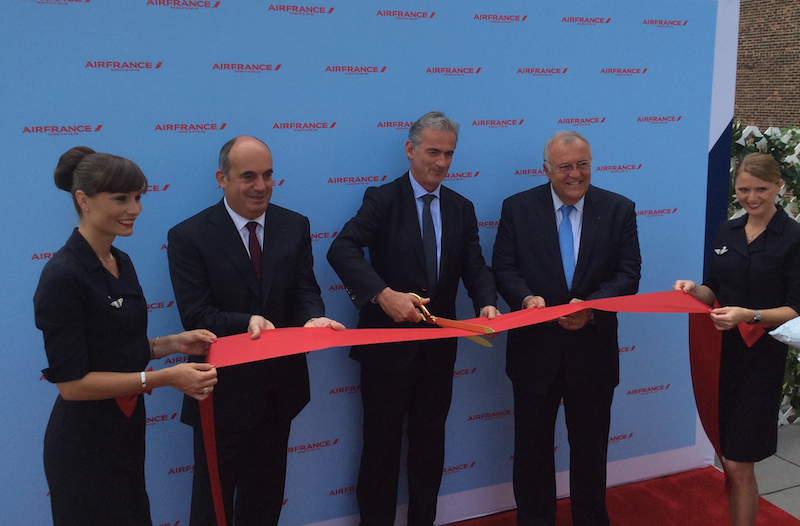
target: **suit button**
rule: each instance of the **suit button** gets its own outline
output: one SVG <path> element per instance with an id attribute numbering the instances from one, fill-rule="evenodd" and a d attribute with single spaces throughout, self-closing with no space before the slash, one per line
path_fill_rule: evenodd
<path id="1" fill-rule="evenodd" d="M 423 285 L 421 288 L 422 292 L 427 292 L 428 289 L 427 285 Z"/>
<path id="2" fill-rule="evenodd" d="M 356 297 L 355 295 L 351 294 L 350 297 L 351 300 L 355 301 Z"/>

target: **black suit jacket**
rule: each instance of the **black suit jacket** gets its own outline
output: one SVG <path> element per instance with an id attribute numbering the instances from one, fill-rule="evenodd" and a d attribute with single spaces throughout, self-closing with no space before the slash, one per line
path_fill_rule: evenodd
<path id="1" fill-rule="evenodd" d="M 422 327 L 414 323 L 396 323 L 371 299 L 387 286 L 399 292 L 413 292 L 425 297 L 429 295 L 422 237 L 408 171 L 401 177 L 380 187 L 371 187 L 366 190 L 361 208 L 336 237 L 328 251 L 328 260 L 343 282 L 351 299 L 360 311 L 359 328 L 394 327 Z M 493 277 L 481 254 L 477 223 L 472 202 L 442 185 L 440 193 L 440 205 L 442 222 L 440 271 L 437 288 L 427 307 L 432 314 L 454 319 L 459 279 L 463 280 L 477 313 L 484 306 L 496 304 L 496 292 Z M 457 340 L 438 340 L 434 346 L 426 346 L 421 342 L 382 344 L 352 348 L 351 357 L 362 363 L 387 370 L 399 370 L 409 364 L 424 346 L 428 364 L 434 367 L 452 367 L 455 360 Z M 364 247 L 368 248 L 370 259 L 365 258 Z"/>
<path id="2" fill-rule="evenodd" d="M 504 201 L 493 254 L 493 264 L 499 292 L 513 310 L 520 310 L 527 295 L 542 296 L 548 306 L 567 304 L 573 297 L 585 300 L 634 294 L 638 291 L 641 263 L 634 203 L 623 196 L 591 186 L 585 196 L 580 246 L 571 291 L 567 287 L 562 265 L 551 190 L 549 183 L 510 197 Z M 617 385 L 619 380 L 617 321 L 615 313 L 595 311 L 595 321 L 576 331 L 563 330 L 555 321 L 510 331 L 508 338 L 506 367 L 508 376 L 513 380 L 529 380 L 531 384 L 550 385 L 562 361 L 566 367 L 568 383 L 581 382 L 585 387 Z"/>
<path id="3" fill-rule="evenodd" d="M 248 253 L 222 201 L 220 202 L 172 228 L 168 235 L 169 268 L 179 312 L 185 329 L 205 328 L 222 337 L 246 332 L 250 317 L 255 314 L 261 315 L 272 322 L 277 328 L 302 325 L 311 318 L 324 315 L 324 307 L 314 274 L 309 222 L 306 217 L 273 204 L 267 206 L 262 263 L 262 285 L 258 284 Z M 288 420 L 297 415 L 310 399 L 308 375 L 305 355 L 301 354 L 219 369 L 213 398 L 217 429 L 240 430 L 254 428 L 264 411 L 264 395 L 272 386 L 276 390 L 281 412 Z M 195 426 L 199 425 L 198 403 L 193 398 L 185 396 L 181 421 Z"/>

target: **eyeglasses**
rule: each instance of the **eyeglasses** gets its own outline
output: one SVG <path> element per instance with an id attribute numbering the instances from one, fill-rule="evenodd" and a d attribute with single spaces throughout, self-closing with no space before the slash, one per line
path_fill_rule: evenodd
<path id="1" fill-rule="evenodd" d="M 577 168 L 579 172 L 585 175 L 591 172 L 591 161 L 585 160 L 579 162 L 575 165 L 568 163 L 563 163 L 555 166 L 556 170 L 562 174 L 567 175 L 571 174 L 574 169 Z M 546 160 L 547 163 L 552 165 L 551 161 Z"/>

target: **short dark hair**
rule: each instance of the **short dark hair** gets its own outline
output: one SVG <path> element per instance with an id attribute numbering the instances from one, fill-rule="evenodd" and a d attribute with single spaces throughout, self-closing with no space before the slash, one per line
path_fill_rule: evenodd
<path id="1" fill-rule="evenodd" d="M 218 169 L 227 177 L 230 166 L 229 155 L 232 148 L 238 139 L 246 136 L 238 136 L 231 139 L 222 146 L 219 154 Z M 261 140 L 255 137 L 248 136 L 260 142 L 271 152 L 270 148 Z"/>

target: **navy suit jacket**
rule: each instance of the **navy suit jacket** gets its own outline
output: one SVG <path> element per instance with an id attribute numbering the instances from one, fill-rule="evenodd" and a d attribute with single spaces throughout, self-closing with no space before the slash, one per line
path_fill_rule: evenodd
<path id="1" fill-rule="evenodd" d="M 371 299 L 387 286 L 398 292 L 414 292 L 423 297 L 429 296 L 423 242 L 408 171 L 401 177 L 380 187 L 371 187 L 366 190 L 361 208 L 336 237 L 328 251 L 328 260 L 343 282 L 355 306 L 360 309 L 359 328 L 423 327 L 415 323 L 396 323 Z M 456 299 L 460 278 L 464 282 L 477 314 L 486 305 L 496 305 L 496 292 L 493 277 L 482 256 L 474 207 L 470 201 L 442 185 L 440 193 L 440 205 L 442 222 L 440 271 L 437 288 L 427 307 L 432 314 L 451 319 L 456 316 Z M 407 366 L 424 347 L 427 363 L 433 367 L 453 367 L 457 344 L 455 339 L 430 342 L 409 342 L 353 347 L 351 357 L 362 363 L 387 370 L 399 370 Z M 365 256 L 364 247 L 368 248 L 369 260 Z"/>
<path id="2" fill-rule="evenodd" d="M 514 311 L 520 310 L 527 295 L 542 296 L 548 306 L 567 304 L 573 297 L 585 300 L 634 294 L 638 291 L 641 263 L 634 203 L 623 196 L 591 186 L 585 196 L 580 246 L 571 290 L 567 286 L 561 259 L 551 187 L 549 183 L 509 197 L 504 201 L 493 254 L 493 264 L 499 292 Z M 617 385 L 619 380 L 617 321 L 615 313 L 595 311 L 595 321 L 576 331 L 563 330 L 555 321 L 510 331 L 507 346 L 507 375 L 514 381 L 530 381 L 531 385 L 550 386 L 563 360 L 568 382 L 574 388 L 581 382 L 585 388 Z"/>
<path id="3" fill-rule="evenodd" d="M 324 307 L 314 274 L 309 222 L 306 217 L 273 204 L 267 206 L 262 259 L 262 285 L 258 283 L 249 255 L 222 201 L 172 228 L 168 235 L 169 268 L 179 312 L 185 329 L 205 328 L 222 337 L 246 332 L 250 317 L 257 314 L 271 321 L 277 328 L 302 325 L 311 318 L 324 316 Z M 281 413 L 290 420 L 308 403 L 310 396 L 305 354 L 219 369 L 213 397 L 215 417 L 218 429 L 243 430 L 255 427 L 264 411 L 264 395 L 272 387 L 276 390 Z M 185 395 L 181 421 L 195 426 L 199 425 L 198 402 Z"/>

